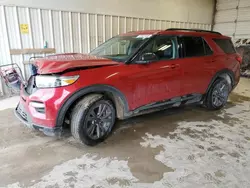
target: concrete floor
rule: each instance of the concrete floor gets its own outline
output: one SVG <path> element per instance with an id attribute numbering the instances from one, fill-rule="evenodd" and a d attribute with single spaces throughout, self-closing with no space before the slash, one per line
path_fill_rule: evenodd
<path id="1" fill-rule="evenodd" d="M 231 95 L 228 105 L 222 111 L 208 111 L 199 107 L 189 107 L 156 113 L 118 122 L 115 130 L 106 142 L 95 147 L 88 147 L 75 142 L 71 136 L 65 136 L 60 139 L 48 137 L 38 132 L 29 130 L 21 125 L 15 118 L 13 114 L 13 109 L 5 109 L 16 103 L 16 98 L 8 99 L 8 101 L 0 101 L 0 187 L 18 188 L 23 187 L 35 187 L 39 188 L 66 187 L 96 188 L 105 187 L 184 187 L 250 187 L 250 80 L 242 79 L 239 85 Z"/>

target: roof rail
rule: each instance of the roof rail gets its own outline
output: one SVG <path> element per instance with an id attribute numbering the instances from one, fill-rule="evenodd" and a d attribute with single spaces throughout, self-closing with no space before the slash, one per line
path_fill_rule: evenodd
<path id="1" fill-rule="evenodd" d="M 166 29 L 166 31 L 177 30 L 191 31 L 198 32 L 203 32 L 212 33 L 220 35 L 223 35 L 219 32 L 206 30 L 196 29 L 192 29 L 178 28 L 168 28 L 170 29 Z"/>

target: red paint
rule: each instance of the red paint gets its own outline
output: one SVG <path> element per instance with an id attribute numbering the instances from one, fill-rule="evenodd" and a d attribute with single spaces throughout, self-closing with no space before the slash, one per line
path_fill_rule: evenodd
<path id="1" fill-rule="evenodd" d="M 25 108 L 31 115 L 32 123 L 54 128 L 58 112 L 67 98 L 79 89 L 98 84 L 103 84 L 112 86 L 121 91 L 125 96 L 129 106 L 129 110 L 133 110 L 141 106 L 151 103 L 187 94 L 196 93 L 205 94 L 209 84 L 215 74 L 222 69 L 228 69 L 234 71 L 236 83 L 238 83 L 240 77 L 239 70 L 241 60 L 238 54 L 227 55 L 211 40 L 215 37 L 227 38 L 227 37 L 209 33 L 202 33 L 203 38 L 205 39 L 213 51 L 213 55 L 201 57 L 187 58 L 162 61 L 146 64 L 129 64 L 119 63 L 108 59 L 82 54 L 60 54 L 41 59 L 36 62 L 39 74 L 44 74 L 59 73 L 71 68 L 78 68 L 105 65 L 107 66 L 99 67 L 92 69 L 79 69 L 63 74 L 64 76 L 73 75 L 80 75 L 79 79 L 73 84 L 68 86 L 56 88 L 40 89 L 27 97 L 21 91 L 21 97 L 27 101 L 20 99 Z M 201 36 L 200 32 L 172 31 L 143 31 L 141 32 L 132 32 L 122 35 L 148 34 Z M 29 106 L 29 101 L 37 101 L 42 102 L 46 105 L 46 110 L 45 114 L 38 113 L 34 108 Z"/>
<path id="2" fill-rule="evenodd" d="M 86 67 L 96 66 L 105 65 L 110 65 L 119 64 L 119 63 L 103 58 L 97 58 L 97 57 L 86 54 L 72 53 L 68 53 L 70 54 L 60 54 L 49 56 L 45 58 L 41 59 L 38 59 L 35 64 L 37 65 L 39 74 L 50 74 L 55 73 L 62 72 L 68 69 Z"/>

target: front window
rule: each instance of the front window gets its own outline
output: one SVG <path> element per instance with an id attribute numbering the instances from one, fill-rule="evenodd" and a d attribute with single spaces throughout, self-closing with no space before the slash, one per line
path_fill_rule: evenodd
<path id="1" fill-rule="evenodd" d="M 158 60 L 167 60 L 174 59 L 177 57 L 177 53 L 176 38 L 171 36 L 163 35 L 153 38 L 155 39 L 153 40 L 151 40 L 147 46 L 142 50 L 141 55 L 147 53 L 152 53 L 156 56 Z M 138 56 L 139 59 L 137 60 L 142 60 L 141 57 L 142 56 Z"/>
<path id="2" fill-rule="evenodd" d="M 98 56 L 110 59 L 117 61 L 123 62 L 127 60 L 130 56 L 134 54 L 137 49 L 141 47 L 142 44 L 148 40 L 151 36 L 152 35 L 136 35 L 132 36 L 119 36 L 112 38 L 101 45 L 95 49 L 89 54 L 93 55 Z"/>

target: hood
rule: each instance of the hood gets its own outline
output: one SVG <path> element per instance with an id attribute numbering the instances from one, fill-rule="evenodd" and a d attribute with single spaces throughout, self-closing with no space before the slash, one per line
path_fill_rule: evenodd
<path id="1" fill-rule="evenodd" d="M 36 67 L 37 65 L 38 71 L 37 69 L 38 74 L 46 74 L 59 73 L 65 71 L 69 69 L 79 68 L 86 67 L 93 67 L 100 66 L 117 65 L 121 63 L 117 62 L 116 62 L 109 59 L 93 56 L 87 54 L 73 53 L 69 53 L 67 54 L 60 54 L 48 56 L 44 58 L 38 59 L 35 62 Z"/>

